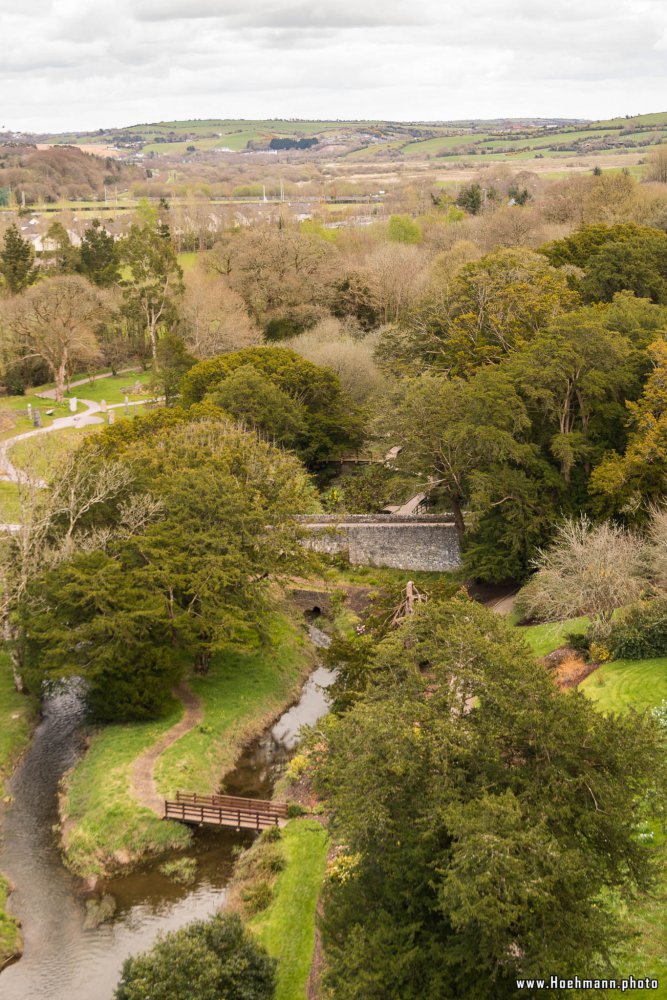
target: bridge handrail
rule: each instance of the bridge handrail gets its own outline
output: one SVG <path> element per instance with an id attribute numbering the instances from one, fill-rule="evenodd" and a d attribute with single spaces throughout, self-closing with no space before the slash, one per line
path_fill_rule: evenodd
<path id="1" fill-rule="evenodd" d="M 210 805 L 171 801 L 165 800 L 165 818 L 175 818 L 187 822 L 203 823 L 207 821 L 213 821 L 220 825 L 228 825 L 230 821 L 234 825 L 242 826 L 250 823 L 258 830 L 271 826 L 278 825 L 281 817 L 251 810 L 218 807 Z"/>
<path id="2" fill-rule="evenodd" d="M 287 804 L 273 801 L 215 794 L 209 795 L 204 795 L 197 793 L 187 793 L 176 791 L 176 802 L 195 805 L 206 805 L 218 808 L 225 808 L 269 815 L 277 815 L 283 818 L 287 818 Z"/>

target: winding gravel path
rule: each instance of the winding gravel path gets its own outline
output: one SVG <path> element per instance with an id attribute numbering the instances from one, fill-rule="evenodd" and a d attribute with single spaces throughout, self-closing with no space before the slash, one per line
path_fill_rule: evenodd
<path id="1" fill-rule="evenodd" d="M 66 428 L 77 428 L 105 423 L 103 408 L 100 403 L 79 397 L 78 402 L 86 407 L 85 411 L 68 416 L 57 418 L 48 426 L 25 432 L 0 442 L 0 481 L 19 483 L 26 481 L 26 474 L 14 466 L 9 456 L 12 447 L 20 441 Z M 69 383 L 70 389 L 83 385 L 90 385 L 90 378 L 85 378 Z M 55 388 L 36 395 L 47 400 L 55 400 Z M 106 411 L 124 407 L 125 403 L 106 404 Z M 137 369 L 124 369 L 117 374 L 134 374 Z M 100 379 L 112 377 L 112 373 L 108 372 L 96 376 Z M 152 401 L 159 402 L 164 397 L 159 397 Z"/>
<path id="2" fill-rule="evenodd" d="M 154 771 L 158 759 L 165 751 L 202 721 L 203 713 L 200 701 L 187 685 L 183 683 L 173 690 L 176 695 L 184 704 L 184 713 L 181 720 L 160 737 L 156 743 L 135 760 L 131 776 L 131 790 L 134 797 L 144 806 L 160 817 L 164 816 L 164 796 L 159 794 L 155 784 Z"/>

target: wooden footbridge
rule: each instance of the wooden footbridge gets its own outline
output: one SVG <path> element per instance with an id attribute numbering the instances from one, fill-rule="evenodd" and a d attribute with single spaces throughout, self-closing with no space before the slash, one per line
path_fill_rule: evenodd
<path id="1" fill-rule="evenodd" d="M 164 818 L 178 821 L 192 825 L 207 825 L 259 831 L 275 826 L 283 826 L 287 820 L 287 804 L 270 801 L 222 795 L 204 795 L 176 792 L 176 800 L 165 800 Z"/>

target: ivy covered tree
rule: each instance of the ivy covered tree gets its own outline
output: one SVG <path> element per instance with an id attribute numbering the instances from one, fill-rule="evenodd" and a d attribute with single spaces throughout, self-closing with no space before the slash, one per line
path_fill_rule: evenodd
<path id="1" fill-rule="evenodd" d="M 653 366 L 639 400 L 626 402 L 630 424 L 630 435 L 623 455 L 611 449 L 594 469 L 591 477 L 590 488 L 598 503 L 598 509 L 611 513 L 633 514 L 641 518 L 647 514 L 647 501 L 660 501 L 667 489 L 667 344 L 664 339 L 658 339 L 650 346 L 648 353 Z"/>
<path id="2" fill-rule="evenodd" d="M 157 353 L 159 336 L 176 322 L 178 315 L 178 303 L 183 293 L 182 272 L 167 230 L 157 222 L 157 217 L 151 216 L 141 224 L 134 223 L 118 249 L 120 263 L 125 266 L 127 275 L 121 282 L 123 290 L 123 311 L 128 321 L 142 329 L 151 352 L 154 363 L 158 364 Z"/>
<path id="3" fill-rule="evenodd" d="M 80 258 L 78 249 L 73 245 L 68 232 L 62 223 L 57 221 L 52 223 L 46 233 L 44 243 L 44 249 L 41 255 L 41 261 L 49 274 L 73 274 L 80 270 Z"/>

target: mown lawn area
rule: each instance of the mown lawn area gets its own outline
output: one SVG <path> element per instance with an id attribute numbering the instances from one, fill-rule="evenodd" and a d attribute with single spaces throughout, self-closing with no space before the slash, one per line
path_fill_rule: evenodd
<path id="1" fill-rule="evenodd" d="M 0 523 L 16 523 L 20 520 L 21 510 L 19 502 L 18 489 L 15 483 L 0 481 Z"/>
<path id="2" fill-rule="evenodd" d="M 79 428 L 65 428 L 53 431 L 18 442 L 9 449 L 9 458 L 15 467 L 32 473 L 43 479 L 49 479 L 67 456 L 82 444 L 86 436 L 100 432 L 104 424 L 86 426 Z"/>
<path id="3" fill-rule="evenodd" d="M 147 387 L 151 378 L 151 371 L 147 372 L 128 372 L 115 376 L 96 377 L 93 381 L 74 387 L 65 395 L 100 403 L 104 401 L 110 405 L 124 402 L 125 394 L 129 396 L 130 401 L 139 401 L 149 399 L 152 393 L 144 391 L 134 391 L 136 386 Z"/>
<path id="4" fill-rule="evenodd" d="M 168 716 L 156 722 L 108 725 L 93 734 L 88 750 L 69 776 L 65 795 L 61 807 L 61 818 L 64 822 L 65 853 L 69 866 L 81 876 L 100 875 L 131 863 L 141 856 L 187 845 L 190 837 L 187 828 L 179 824 L 162 821 L 149 810 L 140 806 L 132 796 L 130 784 L 132 765 L 136 758 L 179 720 L 183 709 L 179 703 Z"/>
<path id="5" fill-rule="evenodd" d="M 10 396 L 0 397 L 0 440 L 6 440 L 17 435 L 34 429 L 34 425 L 27 415 L 28 402 L 32 405 L 32 410 L 38 409 L 41 415 L 43 427 L 48 427 L 56 419 L 70 415 L 69 401 L 57 405 L 53 400 L 43 399 L 31 393 L 21 396 Z M 53 410 L 52 416 L 47 415 L 47 410 Z M 76 408 L 81 411 L 81 405 Z"/>
<path id="6" fill-rule="evenodd" d="M 560 622 L 548 623 L 536 625 L 519 627 L 520 632 L 536 656 L 542 657 L 565 644 L 569 633 L 583 634 L 588 626 L 589 618 L 581 617 Z"/>
<path id="7" fill-rule="evenodd" d="M 217 655 L 206 677 L 190 678 L 191 687 L 202 701 L 204 720 L 165 752 L 157 763 L 155 774 L 160 793 L 182 790 L 210 793 L 218 788 L 224 771 L 231 767 L 244 743 L 281 710 L 312 665 L 313 653 L 301 629 L 282 615 L 276 615 L 272 630 L 274 646 L 245 653 L 230 650 Z M 169 716 L 156 722 L 108 725 L 93 734 L 88 750 L 69 777 L 63 805 L 67 862 L 80 875 L 100 874 L 149 854 L 186 845 L 190 832 L 182 825 L 164 821 L 137 803 L 132 794 L 131 781 L 133 762 L 182 716 L 180 703 Z"/>
<path id="8" fill-rule="evenodd" d="M 605 713 L 618 713 L 627 711 L 630 707 L 641 710 L 659 705 L 663 700 L 667 700 L 667 657 L 642 660 L 619 660 L 604 664 L 582 682 L 580 689 L 595 702 L 597 707 Z"/>
<path id="9" fill-rule="evenodd" d="M 282 831 L 281 845 L 286 859 L 285 869 L 278 875 L 273 892 L 273 898 L 268 908 L 252 919 L 250 926 L 272 956 L 278 959 L 276 1000 L 306 1000 L 306 988 L 312 961 L 315 942 L 315 913 L 326 865 L 328 845 L 328 834 L 321 824 L 311 819 L 291 820 Z"/>

